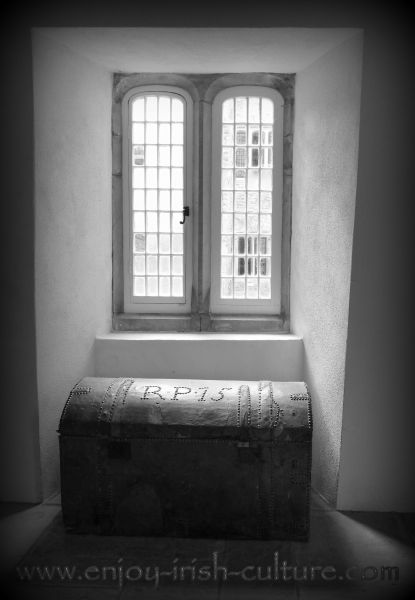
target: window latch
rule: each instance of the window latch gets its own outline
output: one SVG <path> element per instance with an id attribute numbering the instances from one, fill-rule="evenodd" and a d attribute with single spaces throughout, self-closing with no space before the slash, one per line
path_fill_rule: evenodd
<path id="1" fill-rule="evenodd" d="M 179 224 L 184 224 L 187 216 L 188 218 L 190 215 L 190 208 L 189 206 L 185 206 L 183 209 L 183 220 L 179 222 L 181 223 Z"/>

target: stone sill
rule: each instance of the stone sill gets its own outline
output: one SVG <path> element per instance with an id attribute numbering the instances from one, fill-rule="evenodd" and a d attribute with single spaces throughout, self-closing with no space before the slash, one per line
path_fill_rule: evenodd
<path id="1" fill-rule="evenodd" d="M 289 320 L 279 315 L 253 315 L 237 314 L 231 315 L 193 314 L 137 314 L 122 313 L 113 315 L 113 332 L 157 332 L 200 333 L 263 333 L 289 333 Z"/>
<path id="2" fill-rule="evenodd" d="M 121 332 L 116 331 L 108 334 L 100 335 L 95 336 L 97 341 L 112 340 L 123 340 L 127 341 L 142 340 L 178 340 L 182 341 L 191 340 L 205 341 L 212 340 L 223 340 L 250 341 L 255 340 L 287 342 L 302 342 L 302 337 L 289 333 L 256 333 L 234 332 L 141 332 L 137 331 Z"/>

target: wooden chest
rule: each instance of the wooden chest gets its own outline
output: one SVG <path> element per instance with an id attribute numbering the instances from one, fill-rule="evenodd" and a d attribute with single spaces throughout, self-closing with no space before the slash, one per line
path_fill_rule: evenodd
<path id="1" fill-rule="evenodd" d="M 306 540 L 308 536 L 312 430 L 311 401 L 305 384 L 301 382 L 263 382 L 84 378 L 72 389 L 62 414 L 59 429 L 60 443 L 62 508 L 65 527 L 72 532 L 126 535 Z"/>

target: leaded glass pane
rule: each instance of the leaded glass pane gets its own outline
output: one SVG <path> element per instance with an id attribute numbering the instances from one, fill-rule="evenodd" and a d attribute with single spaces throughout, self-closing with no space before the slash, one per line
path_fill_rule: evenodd
<path id="1" fill-rule="evenodd" d="M 164 211 L 169 211 L 170 209 L 170 191 L 168 190 L 160 190 L 158 194 L 159 196 L 159 210 Z"/>
<path id="2" fill-rule="evenodd" d="M 262 98 L 262 110 L 261 119 L 262 123 L 273 123 L 274 119 L 273 115 L 274 107 L 273 103 L 270 99 L 266 98 Z"/>
<path id="3" fill-rule="evenodd" d="M 184 111 L 183 102 L 177 98 L 173 98 L 172 101 L 172 121 L 175 122 L 182 122 L 184 119 Z"/>
<path id="4" fill-rule="evenodd" d="M 155 145 L 147 145 L 146 147 L 146 151 L 145 166 L 157 166 L 158 162 L 157 150 L 157 146 Z"/>
<path id="5" fill-rule="evenodd" d="M 145 184 L 146 188 L 157 188 L 157 168 L 154 168 L 150 167 L 145 169 Z"/>
<path id="6" fill-rule="evenodd" d="M 248 192 L 247 199 L 247 211 L 251 213 L 254 212 L 258 212 L 259 210 L 259 196 L 258 192 L 254 192 L 250 191 L 252 192 Z"/>
<path id="7" fill-rule="evenodd" d="M 159 141 L 158 139 L 159 144 L 170 144 L 170 140 L 171 136 L 170 137 L 171 129 L 170 124 L 160 124 L 159 127 Z"/>
<path id="8" fill-rule="evenodd" d="M 146 244 L 145 234 L 141 233 L 137 233 L 135 234 L 134 235 L 134 241 L 133 248 L 134 252 L 139 253 L 143 253 L 145 252 Z"/>
<path id="9" fill-rule="evenodd" d="M 255 97 L 250 97 L 249 100 L 249 122 L 252 123 L 259 123 L 260 121 L 260 108 L 259 98 Z"/>
<path id="10" fill-rule="evenodd" d="M 222 235 L 221 251 L 222 255 L 223 256 L 228 255 L 232 255 L 233 253 L 233 240 L 232 236 L 226 235 Z"/>
<path id="11" fill-rule="evenodd" d="M 145 249 L 146 253 L 158 253 L 158 236 L 155 234 L 147 234 L 146 237 L 146 242 Z"/>
<path id="12" fill-rule="evenodd" d="M 229 214 L 225 213 L 222 216 L 222 233 L 228 234 L 233 232 L 233 214 Z"/>
<path id="13" fill-rule="evenodd" d="M 180 222 L 182 219 L 182 213 L 173 213 L 172 216 L 172 230 L 174 233 L 178 233 L 182 231 L 183 226 Z"/>
<path id="14" fill-rule="evenodd" d="M 171 295 L 170 288 L 170 277 L 165 277 L 161 276 L 159 279 L 159 295 L 162 296 L 169 296 Z"/>
<path id="15" fill-rule="evenodd" d="M 229 299 L 233 298 L 233 279 L 231 278 L 221 278 L 221 297 L 224 298 Z"/>
<path id="16" fill-rule="evenodd" d="M 183 146 L 179 145 L 174 145 L 176 146 L 172 146 L 171 161 L 172 166 L 177 167 L 182 167 L 183 165 Z"/>
<path id="17" fill-rule="evenodd" d="M 233 153 L 233 148 L 224 147 L 222 151 L 222 167 L 225 168 L 230 168 L 234 166 Z"/>
<path id="18" fill-rule="evenodd" d="M 183 187 L 183 169 L 181 168 L 172 168 L 171 171 L 171 187 L 175 189 L 182 189 Z"/>
<path id="19" fill-rule="evenodd" d="M 183 295 L 183 277 L 172 277 L 172 296 L 177 297 L 179 297 Z"/>
<path id="20" fill-rule="evenodd" d="M 171 170 L 168 168 L 160 168 L 158 171 L 159 180 L 158 181 L 158 187 L 161 189 L 170 189 L 171 185 L 170 178 L 170 174 Z"/>
<path id="21" fill-rule="evenodd" d="M 171 249 L 170 251 L 171 246 L 170 241 L 170 235 L 166 234 L 160 234 L 159 238 L 159 242 L 160 250 L 159 249 L 160 254 L 170 254 Z"/>
<path id="22" fill-rule="evenodd" d="M 158 114 L 158 120 L 162 122 L 169 122 L 171 119 L 171 115 L 170 111 L 171 101 L 169 97 L 160 97 L 159 99 Z"/>
<path id="23" fill-rule="evenodd" d="M 146 101 L 146 110 L 145 117 L 147 122 L 150 121 L 157 121 L 157 110 L 158 100 L 157 96 L 147 96 Z"/>
<path id="24" fill-rule="evenodd" d="M 247 165 L 247 152 L 246 148 L 241 148 L 237 147 L 235 151 L 235 166 L 241 168 L 245 168 Z"/>
<path id="25" fill-rule="evenodd" d="M 133 188 L 144 188 L 145 186 L 145 172 L 144 168 L 140 167 L 136 168 L 133 168 Z"/>
<path id="26" fill-rule="evenodd" d="M 145 212 L 137 211 L 133 213 L 133 231 L 136 232 L 143 232 L 146 230 L 145 223 Z"/>
<path id="27" fill-rule="evenodd" d="M 238 190 L 245 190 L 246 188 L 246 169 L 238 169 L 236 170 L 235 171 L 235 189 Z"/>
<path id="28" fill-rule="evenodd" d="M 241 192 L 237 191 L 239 192 L 235 192 L 235 206 L 234 208 L 235 212 L 241 213 L 245 213 L 246 211 L 246 192 Z"/>
<path id="29" fill-rule="evenodd" d="M 142 189 L 136 189 L 134 190 L 133 191 L 133 210 L 144 210 L 145 208 L 145 191 Z"/>
<path id="30" fill-rule="evenodd" d="M 256 278 L 248 278 L 247 281 L 247 298 L 252 299 L 257 299 L 258 297 L 258 279 Z"/>
<path id="31" fill-rule="evenodd" d="M 134 284 L 133 291 L 135 296 L 145 296 L 145 278 L 143 277 L 134 277 Z"/>
<path id="32" fill-rule="evenodd" d="M 183 144 L 184 140 L 183 135 L 183 124 L 179 123 L 173 123 L 171 127 L 171 143 L 174 144 Z"/>
<path id="33" fill-rule="evenodd" d="M 144 146 L 142 145 L 136 145 L 138 146 L 133 146 L 133 166 L 144 166 L 145 162 L 144 155 Z"/>
<path id="34" fill-rule="evenodd" d="M 183 275 L 183 261 L 182 261 L 180 256 L 172 256 L 172 274 L 175 275 Z"/>
<path id="35" fill-rule="evenodd" d="M 171 222 L 170 213 L 168 212 L 160 212 L 159 215 L 159 231 L 165 233 L 169 233 L 170 231 L 170 226 Z"/>
<path id="36" fill-rule="evenodd" d="M 156 211 L 157 209 L 157 190 L 147 190 L 146 193 L 146 210 L 149 211 Z"/>
<path id="37" fill-rule="evenodd" d="M 148 275 L 157 275 L 158 273 L 158 257 L 155 255 L 148 255 L 147 257 L 146 266 L 146 270 Z"/>
<path id="38" fill-rule="evenodd" d="M 228 99 L 230 100 L 226 100 L 223 104 L 223 122 L 226 123 L 233 123 L 234 121 L 234 100 L 232 99 Z"/>
<path id="39" fill-rule="evenodd" d="M 221 260 L 221 274 L 222 276 L 226 276 L 228 277 L 233 275 L 233 261 L 232 257 L 227 256 L 223 256 Z"/>
<path id="40" fill-rule="evenodd" d="M 165 145 L 167 146 L 159 146 L 158 148 L 159 154 L 159 158 L 158 162 L 159 166 L 170 166 L 171 159 L 170 152 L 170 146 Z"/>
<path id="41" fill-rule="evenodd" d="M 247 232 L 249 233 L 253 233 L 257 234 L 258 232 L 258 226 L 259 222 L 258 218 L 258 214 L 253 214 L 249 213 L 247 216 Z"/>
<path id="42" fill-rule="evenodd" d="M 234 144 L 234 126 L 232 125 L 225 125 L 224 123 L 222 131 L 222 142 L 223 146 L 233 146 Z"/>
<path id="43" fill-rule="evenodd" d="M 134 123 L 132 129 L 132 140 L 133 144 L 143 144 L 145 140 L 145 128 L 144 123 Z"/>
<path id="44" fill-rule="evenodd" d="M 172 190 L 171 195 L 171 209 L 175 211 L 181 211 L 183 207 L 183 191 L 181 190 Z"/>
<path id="45" fill-rule="evenodd" d="M 132 104 L 132 120 L 135 121 L 144 121 L 144 107 L 145 99 L 141 97 L 135 99 Z"/>
<path id="46" fill-rule="evenodd" d="M 146 231 L 149 232 L 157 232 L 158 230 L 158 225 L 157 212 L 151 212 L 147 211 L 146 214 Z"/>
<path id="47" fill-rule="evenodd" d="M 267 300 L 271 298 L 271 255 L 273 168 L 273 140 L 274 104 L 271 99 L 257 96 L 241 95 L 225 100 L 222 105 L 221 156 L 221 230 L 220 297 L 226 299 L 260 299 Z"/>
<path id="48" fill-rule="evenodd" d="M 175 254 L 183 254 L 183 234 L 173 234 L 172 237 L 172 253 Z"/>
<path id="49" fill-rule="evenodd" d="M 270 278 L 260 278 L 259 281 L 259 297 L 262 299 L 270 299 L 271 297 L 271 283 Z"/>
<path id="50" fill-rule="evenodd" d="M 233 210 L 233 192 L 228 192 L 224 191 L 223 193 L 222 191 L 222 212 L 232 212 Z"/>
<path id="51" fill-rule="evenodd" d="M 147 295 L 152 296 L 158 296 L 158 277 L 146 277 L 146 281 Z"/>
<path id="52" fill-rule="evenodd" d="M 243 97 L 239 97 L 235 99 L 235 122 L 240 123 L 246 123 L 247 119 L 247 98 Z"/>
<path id="53" fill-rule="evenodd" d="M 145 140 L 146 144 L 157 144 L 158 140 L 157 131 L 157 124 L 155 123 L 146 123 L 145 130 Z"/>
<path id="54" fill-rule="evenodd" d="M 235 278 L 234 281 L 234 297 L 240 299 L 246 298 L 245 297 L 245 278 Z"/>

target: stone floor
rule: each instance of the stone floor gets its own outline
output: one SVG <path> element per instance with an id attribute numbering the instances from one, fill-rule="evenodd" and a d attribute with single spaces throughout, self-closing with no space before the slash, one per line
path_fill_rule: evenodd
<path id="1" fill-rule="evenodd" d="M 61 520 L 59 495 L 39 505 L 0 505 L 0 527 L 2 583 L 0 588 L 5 598 L 28 600 L 119 600 L 142 599 L 251 600 L 274 599 L 286 600 L 401 599 L 409 597 L 415 577 L 415 516 L 386 513 L 339 512 L 331 508 L 314 493 L 311 511 L 311 530 L 309 542 L 204 540 L 194 539 L 107 537 L 65 534 Z M 31 581 L 21 581 L 28 568 L 39 567 L 67 567 L 72 577 L 62 577 L 56 569 L 51 578 L 43 571 L 43 581 L 36 570 Z M 399 575 L 396 581 L 389 580 L 388 570 L 381 567 L 398 567 Z"/>

